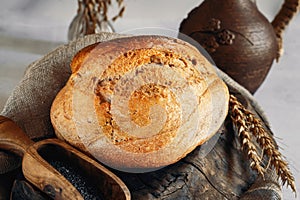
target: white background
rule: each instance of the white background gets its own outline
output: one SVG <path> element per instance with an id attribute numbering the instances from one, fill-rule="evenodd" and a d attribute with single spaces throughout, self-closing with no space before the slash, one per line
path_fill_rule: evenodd
<path id="1" fill-rule="evenodd" d="M 35 0 L 1 0 L 0 15 L 0 110 L 13 89 L 22 77 L 24 71 L 28 64 L 55 48 L 58 44 L 67 42 L 67 32 L 68 26 L 76 12 L 77 4 L 75 0 L 70 1 L 66 0 L 53 0 L 49 1 Z M 291 169 L 295 176 L 298 193 L 300 197 L 300 167 L 300 133 L 298 125 L 300 125 L 300 63 L 298 59 L 300 58 L 300 40 L 299 36 L 300 32 L 300 18 L 298 14 L 292 21 L 285 32 L 284 39 L 284 54 L 278 63 L 274 63 L 272 68 L 267 78 L 255 95 L 256 98 L 265 111 L 271 123 L 273 131 L 284 155 L 290 164 Z M 146 27 L 158 27 L 171 29 L 177 31 L 180 23 L 190 10 L 201 3 L 201 0 L 124 0 L 126 5 L 126 10 L 123 17 L 117 20 L 113 25 L 117 33 L 132 29 Z M 258 7 L 265 16 L 271 21 L 282 4 L 282 0 L 257 0 Z M 289 189 L 284 189 L 284 199 L 294 199 L 294 196 Z M 42 46 L 37 46 L 41 40 L 46 44 Z M 114 14 L 115 8 L 111 8 L 111 14 Z"/>

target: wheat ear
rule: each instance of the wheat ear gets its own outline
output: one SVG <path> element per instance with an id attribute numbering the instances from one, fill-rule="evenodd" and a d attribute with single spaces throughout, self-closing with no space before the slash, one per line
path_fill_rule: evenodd
<path id="1" fill-rule="evenodd" d="M 261 165 L 261 159 L 258 155 L 257 149 L 251 139 L 251 134 L 244 119 L 245 117 L 244 113 L 241 111 L 240 106 L 236 100 L 236 98 L 231 95 L 230 100 L 230 115 L 235 128 L 236 128 L 238 135 L 240 138 L 242 148 L 247 154 L 248 159 L 251 161 L 250 167 L 261 175 L 263 176 L 264 174 L 264 169 Z"/>
<path id="2" fill-rule="evenodd" d="M 249 110 L 244 107 L 237 99 L 234 95 L 230 95 L 230 102 L 229 100 L 230 108 L 230 113 L 232 121 L 234 126 L 237 130 L 242 143 L 242 149 L 246 151 L 249 159 L 252 160 L 250 167 L 255 170 L 261 175 L 262 175 L 269 166 L 269 164 L 273 166 L 274 167 L 279 178 L 281 178 L 283 185 L 287 184 L 296 194 L 295 182 L 294 178 L 288 166 L 288 163 L 282 159 L 282 155 L 277 148 L 275 141 L 265 129 L 262 121 L 257 117 Z M 262 149 L 263 153 L 262 157 L 258 157 L 257 150 L 255 146 L 251 140 L 251 135 L 255 136 L 257 142 Z M 264 169 L 262 166 L 262 159 L 266 155 L 269 159 L 269 163 Z"/>

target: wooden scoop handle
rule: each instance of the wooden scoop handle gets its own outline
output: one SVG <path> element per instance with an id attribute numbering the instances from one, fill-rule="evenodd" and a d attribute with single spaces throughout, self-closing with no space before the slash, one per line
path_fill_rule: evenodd
<path id="1" fill-rule="evenodd" d="M 40 147 L 38 142 L 34 147 L 34 142 L 27 136 L 17 124 L 10 119 L 0 115 L 0 149 L 4 149 L 15 153 L 23 158 L 22 163 L 22 168 L 23 174 L 27 180 L 41 190 L 55 199 L 66 199 L 83 200 L 83 199 L 79 192 L 58 172 L 37 153 L 37 147 Z M 61 188 L 65 188 L 64 192 L 65 193 L 61 194 Z"/>
<path id="2" fill-rule="evenodd" d="M 8 150 L 17 154 L 23 157 L 22 170 L 25 177 L 28 180 L 38 188 L 47 193 L 47 194 L 55 199 L 66 199 L 83 200 L 83 198 L 76 188 L 61 174 L 56 170 L 45 160 L 41 157 L 37 151 L 41 148 L 50 145 L 60 147 L 60 153 L 74 157 L 85 169 L 90 174 L 90 178 L 98 178 L 99 184 L 102 183 L 100 188 L 105 195 L 110 199 L 120 199 L 129 200 L 131 199 L 129 190 L 123 182 L 115 175 L 103 166 L 70 146 L 59 140 L 55 139 L 51 139 L 40 141 L 34 144 L 34 142 L 28 138 L 26 134 L 16 125 L 16 123 L 6 117 L 0 116 L 0 148 Z"/>
<path id="3" fill-rule="evenodd" d="M 6 117 L 2 116 L 0 116 L 0 149 L 4 149 L 9 151 L 15 153 L 20 156 L 23 157 L 24 154 L 26 150 L 29 146 L 33 144 L 33 142 L 22 130 L 17 124 L 10 119 Z"/>

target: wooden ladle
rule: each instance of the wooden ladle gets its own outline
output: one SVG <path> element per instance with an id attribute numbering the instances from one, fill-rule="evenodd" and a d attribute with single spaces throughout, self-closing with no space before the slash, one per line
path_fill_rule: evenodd
<path id="1" fill-rule="evenodd" d="M 98 196 L 94 199 L 122 199 L 127 200 L 131 199 L 129 190 L 123 182 L 114 174 L 106 168 L 86 155 L 75 149 L 61 140 L 55 139 L 47 139 L 35 143 L 27 137 L 27 135 L 11 120 L 0 115 L 0 149 L 4 149 L 23 157 L 22 162 L 22 171 L 26 179 L 46 194 L 54 199 L 66 199 L 81 200 L 86 198 L 84 194 L 76 187 L 68 177 L 73 177 L 67 174 L 70 170 L 66 169 L 66 174 L 64 175 L 50 163 L 63 163 L 70 167 L 77 173 L 84 178 L 88 185 L 96 190 L 93 193 Z"/>

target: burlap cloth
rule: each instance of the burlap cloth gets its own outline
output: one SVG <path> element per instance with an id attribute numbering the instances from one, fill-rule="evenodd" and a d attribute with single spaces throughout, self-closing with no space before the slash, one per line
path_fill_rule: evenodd
<path id="1" fill-rule="evenodd" d="M 200 159 L 198 155 L 202 152 L 200 146 L 185 158 L 175 164 L 157 171 L 143 174 L 131 174 L 114 171 L 127 185 L 131 192 L 132 199 L 281 199 L 281 189 L 274 171 L 270 169 L 265 175 L 264 180 L 249 168 L 249 162 L 246 157 L 242 152 L 238 139 L 227 119 L 219 131 L 220 136 L 217 143 L 210 153 L 204 158 Z M 121 36 L 116 34 L 104 33 L 102 34 L 90 35 L 61 46 L 28 66 L 23 78 L 16 88 L 12 92 L 1 114 L 14 120 L 28 135 L 32 139 L 36 141 L 49 137 L 54 137 L 54 133 L 50 120 L 49 113 L 52 102 L 59 90 L 65 85 L 71 72 L 69 67 L 72 58 L 79 50 L 88 45 Z M 218 70 L 218 74 L 227 84 L 232 94 L 233 92 L 246 107 L 259 115 L 268 127 L 267 119 L 251 94 L 225 74 Z M 13 158 L 6 152 L 0 150 L 0 174 L 4 174 L 20 165 L 20 159 Z"/>

